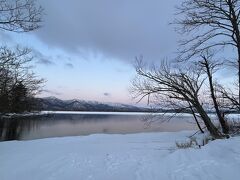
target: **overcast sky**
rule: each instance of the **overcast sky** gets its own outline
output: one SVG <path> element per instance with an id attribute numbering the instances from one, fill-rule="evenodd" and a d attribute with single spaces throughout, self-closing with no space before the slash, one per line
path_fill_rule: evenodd
<path id="1" fill-rule="evenodd" d="M 35 66 L 35 70 L 39 76 L 45 78 L 47 81 L 41 96 L 55 96 L 64 99 L 80 98 L 78 99 L 117 102 L 134 103 L 131 99 L 128 90 L 131 80 L 135 74 L 133 64 L 135 57 L 142 55 L 146 61 L 152 62 L 156 62 L 166 57 L 170 58 L 174 56 L 177 46 L 178 35 L 174 32 L 174 27 L 168 24 L 173 21 L 174 15 L 174 7 L 182 1 L 176 0 L 161 1 L 159 0 L 60 0 L 41 0 L 40 2 L 45 9 L 45 13 L 43 27 L 35 32 L 24 34 L 15 34 L 1 32 L 1 38 L 5 44 L 19 44 L 33 48 L 36 55 Z"/>

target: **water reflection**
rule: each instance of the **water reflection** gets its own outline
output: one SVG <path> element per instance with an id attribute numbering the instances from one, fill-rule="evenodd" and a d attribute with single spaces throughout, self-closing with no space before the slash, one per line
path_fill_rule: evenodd
<path id="1" fill-rule="evenodd" d="M 24 132 L 29 131 L 35 130 L 38 126 L 37 125 L 39 121 L 40 120 L 46 116 L 40 116 L 42 117 L 36 116 L 31 116 L 31 118 L 27 117 L 13 117 L 3 116 L 5 117 L 0 117 L 0 139 L 1 141 L 14 140 L 20 140 L 21 138 L 21 136 Z"/>
<path id="2" fill-rule="evenodd" d="M 135 133 L 144 132 L 152 132 L 175 131 L 196 129 L 196 126 L 191 116 L 180 116 L 172 118 L 171 121 L 168 122 L 169 117 L 165 116 L 154 116 L 154 120 L 153 122 L 149 116 L 137 115 L 132 115 L 90 114 L 51 114 L 53 115 L 36 116 L 26 117 L 0 118 L 0 130 L 1 140 L 23 140 L 53 137 L 85 135 L 100 133 L 106 133 L 110 134 L 114 133 L 119 134 Z M 150 119 L 152 121 L 149 125 L 148 123 Z"/>

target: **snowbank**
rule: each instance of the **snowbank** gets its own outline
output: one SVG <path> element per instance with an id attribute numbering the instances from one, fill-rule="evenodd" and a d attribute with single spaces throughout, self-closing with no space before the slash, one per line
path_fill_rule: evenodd
<path id="1" fill-rule="evenodd" d="M 217 140 L 210 143 L 200 149 L 176 149 L 175 142 L 183 140 L 193 132 L 163 133 L 148 133 L 125 135 L 93 135 L 81 137 L 75 137 L 53 138 L 29 141 L 22 141 L 0 142 L 0 179 L 3 180 L 92 180 L 187 180 L 231 180 L 240 178 L 240 137 L 236 137 L 225 140 Z"/>

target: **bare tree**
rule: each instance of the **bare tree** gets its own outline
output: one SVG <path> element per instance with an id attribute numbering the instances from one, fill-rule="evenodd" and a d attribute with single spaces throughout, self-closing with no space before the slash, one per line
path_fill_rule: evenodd
<path id="1" fill-rule="evenodd" d="M 204 71 L 200 68 L 196 68 L 196 66 L 189 66 L 189 68 L 174 67 L 166 62 L 162 62 L 159 68 L 154 67 L 149 70 L 144 67 L 140 61 L 136 67 L 137 76 L 133 83 L 132 91 L 135 95 L 135 97 L 139 97 L 141 99 L 145 97 L 156 96 L 160 99 L 162 99 L 166 102 L 166 98 L 173 107 L 181 107 L 189 110 L 193 110 L 195 112 L 192 114 L 198 113 L 206 126 L 208 130 L 214 138 L 221 138 L 224 136 L 216 127 L 211 120 L 203 106 L 203 103 L 200 99 L 201 93 L 201 89 L 204 84 L 206 77 Z"/>
<path id="2" fill-rule="evenodd" d="M 24 111 L 30 111 L 32 107 L 28 106 L 32 103 L 32 99 L 36 94 L 40 92 L 41 88 L 41 84 L 43 83 L 43 79 L 38 79 L 35 74 L 31 70 L 31 65 L 30 63 L 32 59 L 31 51 L 28 49 L 22 49 L 18 48 L 14 50 L 10 50 L 3 46 L 0 50 L 0 73 L 1 77 L 0 82 L 0 112 L 18 112 L 21 110 L 12 107 L 19 107 Z M 21 107 L 19 105 L 21 102 L 26 108 Z M 24 103 L 23 102 L 24 99 Z"/>
<path id="3" fill-rule="evenodd" d="M 19 32 L 27 32 L 32 31 L 41 27 L 42 18 L 43 8 L 37 4 L 36 0 L 0 0 L 0 29 L 8 31 Z"/>
<path id="4" fill-rule="evenodd" d="M 16 48 L 0 47 L 0 108 L 0 112 L 17 112 L 22 111 L 31 110 L 32 106 L 27 106 L 28 103 L 30 105 L 35 94 L 39 92 L 41 84 L 43 81 L 42 79 L 38 79 L 34 73 L 31 70 L 30 62 L 32 61 L 32 57 L 30 49 L 25 48 Z M 41 6 L 39 6 L 36 0 L 0 0 L 0 29 L 4 31 L 21 32 L 29 32 L 41 27 L 42 18 L 43 10 Z M 29 108 L 22 108 L 27 107 Z"/>
<path id="5" fill-rule="evenodd" d="M 232 59 L 228 59 L 231 57 L 226 57 L 227 60 L 237 64 L 238 74 L 238 99 L 234 99 L 235 103 L 240 103 L 240 33 L 239 29 L 240 17 L 240 0 L 186 0 L 177 8 L 178 12 L 179 18 L 174 22 L 179 25 L 178 29 L 182 33 L 187 35 L 191 34 L 190 38 L 184 39 L 180 42 L 181 47 L 180 54 L 181 59 L 184 60 L 190 59 L 197 56 L 205 50 L 217 48 L 217 49 L 230 47 L 231 48 L 235 48 L 236 52 L 236 58 Z"/>
<path id="6" fill-rule="evenodd" d="M 224 112 L 221 112 L 220 106 L 216 95 L 217 89 L 217 85 L 218 84 L 214 83 L 213 76 L 213 74 L 220 68 L 222 67 L 223 63 L 214 61 L 212 59 L 214 55 L 215 54 L 208 51 L 206 51 L 206 53 L 200 55 L 201 59 L 202 58 L 199 62 L 200 66 L 206 74 L 207 76 L 210 93 L 214 108 L 217 116 L 222 128 L 223 133 L 228 134 L 229 130 L 229 127 L 227 122 L 224 118 Z"/>
<path id="7" fill-rule="evenodd" d="M 213 137 L 217 138 L 222 137 L 229 133 L 229 127 L 224 115 L 227 110 L 234 108 L 240 110 L 240 32 L 239 28 L 240 20 L 240 0 L 184 0 L 182 4 L 177 9 L 179 18 L 175 20 L 175 24 L 179 25 L 178 30 L 185 35 L 180 42 L 179 56 L 176 58 L 178 62 L 176 67 L 163 61 L 159 68 L 154 68 L 146 70 L 141 64 L 136 67 L 138 77 L 133 83 L 133 91 L 140 100 L 145 97 L 156 96 L 172 105 L 174 109 L 188 109 L 193 115 L 197 123 L 196 113 L 198 113 Z M 225 61 L 237 65 L 238 75 L 237 94 L 226 88 L 220 83 L 216 83 L 214 76 L 215 72 L 222 69 L 226 63 L 219 62 L 219 55 L 217 61 L 213 61 L 213 54 L 208 52 L 218 52 L 223 49 L 234 49 L 236 53 L 233 58 L 229 56 L 224 57 Z M 213 109 L 216 114 L 221 126 L 223 135 L 217 128 L 211 120 L 207 113 L 209 107 Z M 194 62 L 188 60 L 193 60 Z M 186 67 L 186 62 L 188 62 Z"/>
<path id="8" fill-rule="evenodd" d="M 240 104 L 238 102 L 238 98 L 237 100 L 238 95 L 233 92 L 230 88 L 225 88 L 221 86 L 219 87 L 219 91 L 222 95 L 222 99 L 223 98 L 225 102 L 224 105 L 225 103 L 224 107 L 226 110 L 227 108 L 229 112 L 235 111 L 237 111 L 235 110 L 240 111 Z"/>

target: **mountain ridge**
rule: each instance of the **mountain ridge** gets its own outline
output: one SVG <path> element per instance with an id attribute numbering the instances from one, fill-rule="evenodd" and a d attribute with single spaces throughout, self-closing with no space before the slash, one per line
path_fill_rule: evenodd
<path id="1" fill-rule="evenodd" d="M 96 111 L 111 112 L 109 111 L 116 112 L 151 112 L 154 110 L 153 109 L 146 107 L 141 107 L 127 104 L 119 103 L 107 103 L 95 101 L 86 101 L 77 99 L 63 100 L 60 99 L 53 96 L 48 97 L 38 98 L 38 99 L 40 106 L 40 110 L 44 110 L 61 111 Z"/>

